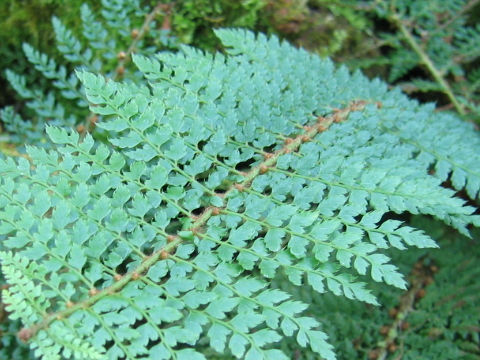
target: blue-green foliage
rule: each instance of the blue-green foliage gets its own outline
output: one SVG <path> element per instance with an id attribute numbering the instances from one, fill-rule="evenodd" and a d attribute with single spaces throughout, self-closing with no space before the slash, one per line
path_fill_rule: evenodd
<path id="1" fill-rule="evenodd" d="M 468 235 L 467 226 L 480 224 L 474 208 L 440 184 L 447 179 L 476 199 L 480 185 L 477 167 L 480 141 L 469 125 L 450 115 L 437 115 L 431 105 L 421 106 L 377 80 L 370 80 L 278 40 L 242 30 L 218 30 L 227 54 L 206 54 L 187 46 L 176 54 L 166 52 L 153 56 L 136 55 L 133 59 L 145 81 L 116 82 L 83 69 L 77 72 L 92 111 L 104 117 L 97 125 L 108 135 L 107 143 L 97 143 L 89 133 L 84 137 L 65 127 L 46 126 L 52 149 L 27 146 L 27 158 L 0 160 L 0 234 L 3 250 L 0 254 L 3 274 L 11 286 L 2 292 L 12 319 L 20 319 L 24 327 L 18 336 L 30 342 L 36 356 L 46 359 L 203 359 L 211 351 L 245 359 L 290 359 L 293 355 L 278 348 L 284 337 L 292 338 L 300 349 L 305 348 L 325 359 L 336 358 L 318 319 L 305 313 L 309 305 L 295 298 L 295 290 L 302 286 L 318 296 L 326 292 L 374 305 L 379 303 L 366 284 L 372 280 L 406 289 L 406 280 L 387 254 L 388 249 L 431 248 L 437 244 L 420 230 L 385 217 L 389 212 L 430 214 Z M 283 276 L 293 285 L 290 291 L 277 288 L 272 281 Z"/>

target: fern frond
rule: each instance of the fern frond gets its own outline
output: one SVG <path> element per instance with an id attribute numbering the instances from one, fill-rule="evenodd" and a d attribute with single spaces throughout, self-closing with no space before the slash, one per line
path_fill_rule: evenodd
<path id="1" fill-rule="evenodd" d="M 72 113 L 66 114 L 64 106 L 56 101 L 55 96 L 52 92 L 45 94 L 41 90 L 36 88 L 30 89 L 25 77 L 17 74 L 10 70 L 6 70 L 6 77 L 10 84 L 23 99 L 27 100 L 26 107 L 32 111 L 34 115 L 32 120 L 27 124 L 21 125 L 23 126 L 36 129 L 37 135 L 40 134 L 44 137 L 44 126 L 47 121 L 51 120 L 52 125 L 61 125 L 72 126 L 77 120 L 75 114 Z M 26 134 L 22 132 L 16 133 L 19 138 L 25 139 Z M 4 114 L 10 113 L 9 109 L 4 109 Z"/>
<path id="2" fill-rule="evenodd" d="M 155 57 L 133 56 L 133 60 L 148 83 L 116 82 L 83 70 L 77 72 L 92 111 L 105 117 L 98 125 L 109 136 L 106 143 L 98 143 L 89 133 L 82 139 L 77 132 L 50 125 L 46 129 L 54 149 L 27 148 L 28 159 L 0 159 L 0 225 L 8 274 L 18 256 L 23 267 L 19 279 L 40 294 L 28 303 L 36 307 L 25 321 L 24 334 L 45 358 L 63 353 L 78 359 L 91 351 L 109 359 L 205 359 L 202 345 L 237 358 L 254 359 L 288 359 L 275 345 L 285 337 L 294 337 L 297 344 L 328 360 L 336 357 L 318 320 L 304 313 L 309 305 L 296 299 L 295 293 L 273 288 L 272 281 L 283 273 L 295 289 L 306 285 L 319 294 L 327 292 L 373 304 L 379 303 L 365 285 L 368 278 L 406 289 L 406 280 L 384 251 L 389 248 L 436 247 L 436 243 L 422 232 L 387 217 L 393 212 L 431 214 L 467 234 L 467 226 L 478 221 L 471 208 L 451 190 L 441 186 L 441 179 L 428 173 L 433 163 L 440 163 L 441 143 L 457 138 L 436 139 L 424 153 L 417 149 L 425 140 L 417 133 L 420 126 L 439 136 L 447 125 L 461 121 L 449 115 L 435 119 L 432 107 L 420 107 L 397 91 L 389 92 L 385 84 L 355 74 L 279 40 L 241 30 L 217 30 L 217 34 L 227 48 L 227 55 L 210 55 L 185 46 L 179 54 L 161 53 Z M 15 286 L 6 294 L 26 301 L 28 294 Z M 462 164 L 455 153 L 450 155 L 452 164 Z M 56 334 L 64 339 L 80 339 L 67 345 Z M 468 131 L 463 122 L 457 136 Z M 475 152 L 475 141 L 464 151 Z M 34 267 L 43 270 L 30 274 L 27 270 Z M 471 172 L 466 186 L 477 176 Z"/>
<path id="3" fill-rule="evenodd" d="M 101 22 L 97 20 L 94 14 L 90 8 L 86 3 L 81 6 L 82 32 L 83 37 L 88 41 L 90 46 L 94 49 L 98 51 L 99 50 L 103 52 L 107 51 L 109 49 L 116 49 L 115 39 L 109 39 L 107 30 Z"/>
<path id="4" fill-rule="evenodd" d="M 91 63 L 92 56 L 92 52 L 88 49 L 82 53 L 82 46 L 77 38 L 73 34 L 57 17 L 52 17 L 52 23 L 55 34 L 58 49 L 62 54 L 66 60 L 74 64 L 80 64 L 86 66 Z"/>
<path id="5" fill-rule="evenodd" d="M 9 133 L 9 140 L 15 143 L 26 143 L 28 139 L 33 139 L 34 142 L 39 143 L 46 140 L 45 135 L 43 131 L 45 124 L 40 122 L 35 125 L 31 122 L 26 121 L 18 114 L 14 111 L 13 107 L 7 107 L 0 110 L 0 118 L 5 128 Z"/>
<path id="6" fill-rule="evenodd" d="M 37 51 L 26 42 L 23 46 L 24 52 L 28 60 L 34 65 L 35 69 L 42 73 L 47 79 L 53 80 L 52 84 L 60 90 L 61 95 L 67 99 L 83 99 L 83 95 L 79 88 L 78 79 L 74 76 L 68 76 L 66 68 L 63 66 L 59 66 L 57 71 L 57 64 L 53 59 L 49 59 L 46 54 L 43 54 Z M 78 105 L 84 107 L 87 105 L 84 101 L 80 101 Z M 62 49 L 66 45 L 59 45 Z"/>

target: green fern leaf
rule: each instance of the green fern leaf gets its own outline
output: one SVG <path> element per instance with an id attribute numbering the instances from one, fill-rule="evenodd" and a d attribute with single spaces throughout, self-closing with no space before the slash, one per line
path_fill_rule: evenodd
<path id="1" fill-rule="evenodd" d="M 304 314 L 309 305 L 297 299 L 296 294 L 272 287 L 272 280 L 283 274 L 294 287 L 308 286 L 320 296 L 325 292 L 377 305 L 377 301 L 364 283 L 370 278 L 405 290 L 406 280 L 384 251 L 390 248 L 437 247 L 425 233 L 385 217 L 406 212 L 432 215 L 467 234 L 470 223 L 479 224 L 473 208 L 441 184 L 450 171 L 455 188 L 467 188 L 473 197 L 478 193 L 474 171 L 459 173 L 479 156 L 464 161 L 455 153 L 442 155 L 447 143 L 453 147 L 458 136 L 469 136 L 470 128 L 452 115 L 436 116 L 430 106 L 420 106 L 378 81 L 372 81 L 280 41 L 242 30 L 217 30 L 217 34 L 227 48 L 227 55 L 210 55 L 185 46 L 178 54 L 161 53 L 154 57 L 135 56 L 133 60 L 147 80 L 140 85 L 113 81 L 87 71 L 77 71 L 92 111 L 105 116 L 98 125 L 110 137 L 105 144 L 61 127 L 48 126 L 46 130 L 54 149 L 27 148 L 28 159 L 0 159 L 0 229 L 3 237 L 2 267 L 9 283 L 15 284 L 3 294 L 11 305 L 12 317 L 21 318 L 25 328 L 20 332 L 42 358 L 169 359 L 204 359 L 206 351 L 226 352 L 230 357 L 250 359 L 285 359 L 289 356 L 276 349 L 284 337 L 292 337 L 301 348 L 308 348 L 326 360 L 336 358 L 318 319 Z M 420 128 L 439 138 L 454 123 L 456 135 L 427 141 Z M 428 170 L 446 160 L 449 165 L 446 175 L 431 175 Z M 475 155 L 478 139 L 466 146 L 464 151 Z"/>

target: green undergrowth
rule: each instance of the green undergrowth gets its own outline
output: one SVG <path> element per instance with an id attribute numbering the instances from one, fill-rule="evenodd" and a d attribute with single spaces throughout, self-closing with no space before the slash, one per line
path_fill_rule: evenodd
<path id="1" fill-rule="evenodd" d="M 363 2 L 361 7 L 358 1 L 346 2 L 349 6 L 356 8 L 366 16 L 377 20 L 378 25 L 373 31 L 374 42 L 375 46 L 363 56 L 356 56 L 349 60 L 354 67 L 368 68 L 372 67 L 377 71 L 383 72 L 388 82 L 402 87 L 404 91 L 423 100 L 436 101 L 443 109 L 455 111 L 466 120 L 476 122 L 480 121 L 480 51 L 478 45 L 480 38 L 479 16 L 480 4 L 475 0 L 423 1 L 403 0 L 381 2 L 375 1 Z"/>

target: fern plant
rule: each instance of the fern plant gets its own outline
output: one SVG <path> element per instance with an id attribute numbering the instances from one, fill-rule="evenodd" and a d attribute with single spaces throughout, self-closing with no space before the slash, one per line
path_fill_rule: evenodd
<path id="1" fill-rule="evenodd" d="M 347 4 L 363 12 L 373 11 L 377 17 L 389 23 L 395 31 L 379 35 L 382 39 L 379 43 L 385 49 L 386 55 L 358 61 L 353 59 L 353 64 L 369 67 L 373 65 L 388 65 L 388 82 L 398 82 L 406 92 L 440 94 L 446 99 L 441 101 L 467 119 L 478 121 L 480 117 L 479 101 L 480 71 L 478 67 L 480 34 L 480 26 L 475 23 L 475 17 L 470 18 L 471 11 L 478 7 L 478 0 L 469 0 L 429 1 L 396 0 L 387 2 L 370 1 L 362 4 L 355 0 Z"/>
<path id="2" fill-rule="evenodd" d="M 0 110 L 0 118 L 9 135 L 6 140 L 12 144 L 21 145 L 27 143 L 49 146 L 44 129 L 46 124 L 78 127 L 78 131 L 83 133 L 94 127 L 98 118 L 88 110 L 88 105 L 81 90 L 81 85 L 74 73 L 74 69 L 84 69 L 105 75 L 115 79 L 138 81 L 138 74 L 129 70 L 133 67 L 131 63 L 132 52 L 148 55 L 161 48 L 176 47 L 176 41 L 168 29 L 163 29 L 157 24 L 159 19 L 165 19 L 168 15 L 168 6 L 159 1 L 154 7 L 142 6 L 139 0 L 101 0 L 101 11 L 95 12 L 85 3 L 80 7 L 81 34 L 76 34 L 71 30 L 57 17 L 52 17 L 52 25 L 55 36 L 56 49 L 61 58 L 58 62 L 52 55 L 41 52 L 28 43 L 24 43 L 22 47 L 25 57 L 41 78 L 47 80 L 50 85 L 44 88 L 38 86 L 39 80 L 35 81 L 34 87 L 29 83 L 33 80 L 23 74 L 19 74 L 11 69 L 5 70 L 5 77 L 25 104 L 24 108 L 18 113 L 12 105 Z"/>
<path id="3" fill-rule="evenodd" d="M 304 313 L 309 305 L 299 300 L 295 289 L 306 287 L 318 298 L 325 292 L 374 305 L 379 303 L 366 284 L 371 280 L 404 289 L 408 284 L 386 253 L 390 248 L 404 250 L 409 246 L 429 249 L 438 245 L 423 232 L 391 218 L 392 213 L 430 214 L 468 236 L 468 226 L 480 224 L 474 208 L 441 183 L 447 179 L 474 199 L 478 198 L 480 179 L 477 169 L 480 140 L 469 125 L 449 114 L 436 114 L 432 105 L 420 105 L 380 81 L 368 79 L 283 42 L 243 30 L 216 30 L 227 54 L 212 55 L 184 45 L 179 53 L 162 52 L 154 56 L 135 55 L 133 59 L 144 82 L 117 82 L 86 70 L 76 72 L 92 112 L 104 117 L 97 125 L 109 138 L 104 142 L 66 127 L 46 126 L 52 148 L 26 146 L 26 157 L 0 159 L 0 205 L 1 269 L 9 285 L 2 293 L 11 320 L 20 319 L 23 326 L 17 336 L 29 344 L 36 357 L 47 359 L 204 359 L 214 353 L 245 359 L 290 359 L 293 354 L 280 350 L 279 343 L 286 337 L 323 358 L 335 359 L 335 353 L 319 320 Z M 275 286 L 277 278 L 284 277 L 293 285 L 291 292 Z"/>

